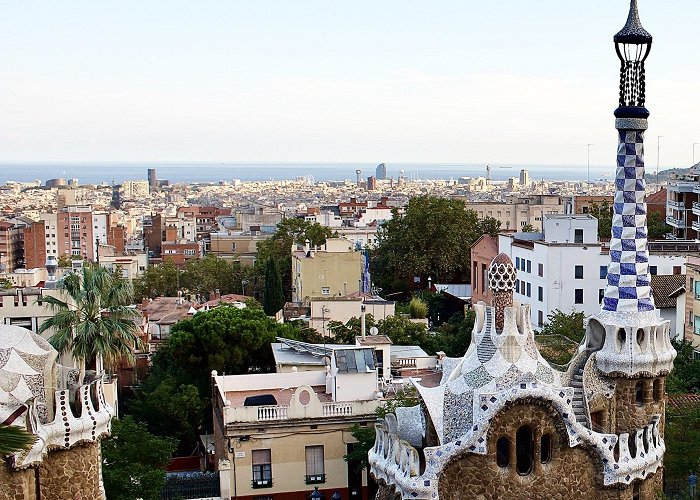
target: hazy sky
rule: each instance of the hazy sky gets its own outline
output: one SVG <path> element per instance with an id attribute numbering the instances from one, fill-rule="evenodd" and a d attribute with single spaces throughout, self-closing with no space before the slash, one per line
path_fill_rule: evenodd
<path id="1" fill-rule="evenodd" d="M 628 0 L 573 0 L 338 1 L 320 0 L 60 1 L 0 0 L 0 161 L 79 160 L 325 161 L 586 164 L 586 143 L 592 143 L 591 164 L 614 163 L 616 135 L 612 113 L 616 106 L 619 68 L 611 37 L 625 24 Z M 657 135 L 661 135 L 661 166 L 689 166 L 694 142 L 700 143 L 700 37 L 697 32 L 700 4 L 697 0 L 639 0 L 642 22 L 655 39 L 647 67 L 647 105 L 651 112 L 647 141 L 647 165 L 656 165 Z"/>

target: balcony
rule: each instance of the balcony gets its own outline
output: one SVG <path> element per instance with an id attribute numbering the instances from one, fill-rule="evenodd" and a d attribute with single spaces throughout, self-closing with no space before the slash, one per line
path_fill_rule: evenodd
<path id="1" fill-rule="evenodd" d="M 700 232 L 700 221 L 696 221 L 698 220 L 694 221 L 693 221 L 691 226 L 694 231 Z"/>
<path id="2" fill-rule="evenodd" d="M 325 483 L 326 481 L 326 475 L 324 474 L 317 474 L 313 475 L 306 475 L 305 478 L 305 483 L 308 484 L 318 484 Z"/>
<path id="3" fill-rule="evenodd" d="M 692 205 L 692 213 L 696 215 L 700 215 L 700 203 L 698 202 L 694 202 Z"/>
<path id="4" fill-rule="evenodd" d="M 681 219 L 677 219 L 672 216 L 667 216 L 666 219 L 666 223 L 671 226 L 680 229 L 685 229 L 686 227 L 686 223 L 685 221 Z"/>
<path id="5" fill-rule="evenodd" d="M 271 477 L 266 479 L 253 479 L 251 483 L 251 485 L 253 489 L 262 488 L 269 488 L 273 486 L 273 482 Z"/>
<path id="6" fill-rule="evenodd" d="M 675 201 L 667 200 L 667 207 L 670 208 L 681 211 L 687 210 L 684 202 L 680 201 Z"/>
<path id="7" fill-rule="evenodd" d="M 695 191 L 695 189 L 700 189 L 700 185 L 697 182 L 680 181 L 674 182 L 669 184 L 667 188 L 669 192 L 687 193 L 700 192 L 700 191 Z"/>
<path id="8" fill-rule="evenodd" d="M 235 407 L 226 407 L 224 416 L 226 423 L 246 423 L 283 421 L 308 418 L 320 419 L 327 418 L 338 418 L 373 414 L 382 401 L 376 400 L 369 401 L 339 402 L 322 403 L 318 405 L 310 404 L 308 406 L 282 405 Z"/>

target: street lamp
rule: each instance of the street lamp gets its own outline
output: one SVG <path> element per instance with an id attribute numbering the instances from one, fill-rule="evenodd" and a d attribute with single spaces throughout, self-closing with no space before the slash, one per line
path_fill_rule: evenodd
<path id="1" fill-rule="evenodd" d="M 341 500 L 341 496 L 339 492 L 337 491 L 332 495 L 331 500 Z"/>
<path id="2" fill-rule="evenodd" d="M 319 491 L 317 485 L 312 493 L 311 492 L 310 498 L 314 500 L 320 500 L 322 497 L 321 493 Z"/>
<path id="3" fill-rule="evenodd" d="M 248 284 L 249 283 L 247 279 L 243 279 L 241 282 L 242 286 L 242 295 L 245 296 L 245 291 L 246 287 Z"/>

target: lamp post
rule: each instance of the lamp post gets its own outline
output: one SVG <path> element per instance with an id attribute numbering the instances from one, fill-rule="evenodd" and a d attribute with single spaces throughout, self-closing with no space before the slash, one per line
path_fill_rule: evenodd
<path id="1" fill-rule="evenodd" d="M 341 496 L 339 492 L 337 491 L 332 495 L 331 500 L 341 500 Z"/>
<path id="2" fill-rule="evenodd" d="M 311 499 L 314 500 L 319 500 L 322 498 L 322 494 L 319 491 L 317 486 L 316 486 L 310 496 Z"/>
<path id="3" fill-rule="evenodd" d="M 241 282 L 242 288 L 242 295 L 245 296 L 246 287 L 248 284 L 249 283 L 247 279 L 243 279 Z"/>

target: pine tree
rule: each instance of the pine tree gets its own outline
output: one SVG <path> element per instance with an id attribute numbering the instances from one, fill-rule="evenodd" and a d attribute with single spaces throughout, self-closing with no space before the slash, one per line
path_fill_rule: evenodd
<path id="1" fill-rule="evenodd" d="M 284 305 L 285 301 L 280 274 L 274 259 L 271 255 L 267 260 L 265 272 L 265 285 L 263 306 L 266 314 L 271 316 L 277 313 Z"/>

